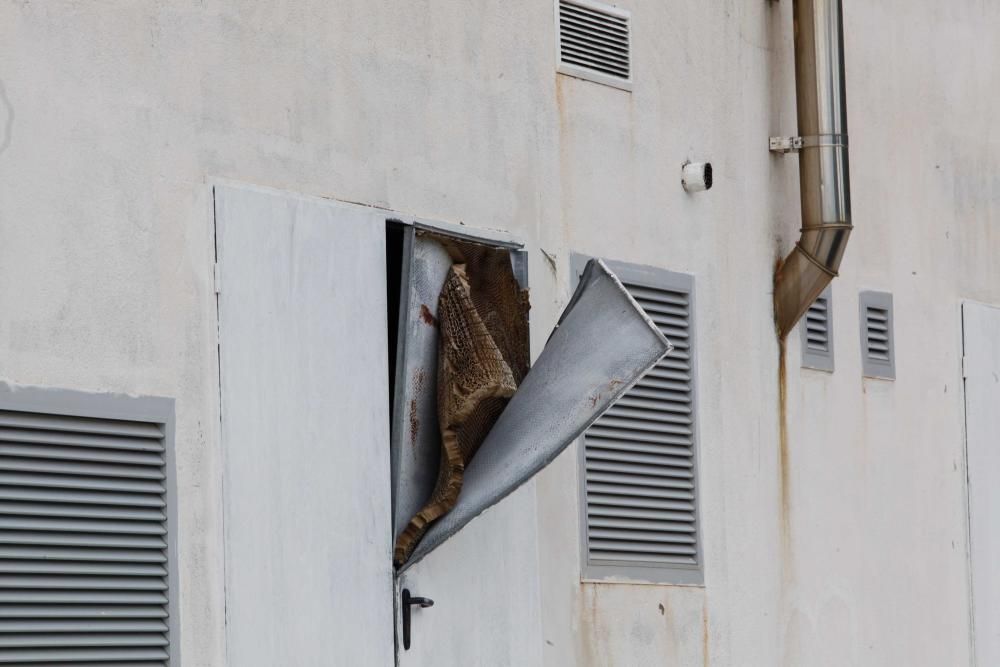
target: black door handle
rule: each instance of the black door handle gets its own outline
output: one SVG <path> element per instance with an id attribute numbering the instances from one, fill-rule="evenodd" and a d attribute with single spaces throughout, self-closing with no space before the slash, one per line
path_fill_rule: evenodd
<path id="1" fill-rule="evenodd" d="M 402 623 L 403 645 L 404 650 L 409 650 L 411 643 L 411 610 L 412 606 L 417 605 L 422 608 L 428 608 L 434 605 L 434 601 L 431 598 L 411 596 L 409 589 L 403 589 L 401 596 L 402 598 Z"/>

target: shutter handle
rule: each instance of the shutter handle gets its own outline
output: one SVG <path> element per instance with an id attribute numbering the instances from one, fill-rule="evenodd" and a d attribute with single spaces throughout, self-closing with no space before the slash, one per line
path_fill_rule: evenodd
<path id="1" fill-rule="evenodd" d="M 402 607 L 401 611 L 402 617 L 402 623 L 403 645 L 404 650 L 409 650 L 411 643 L 411 610 L 412 606 L 417 605 L 421 608 L 428 608 L 434 606 L 434 602 L 431 598 L 411 596 L 409 589 L 403 589 L 401 596 L 402 598 Z"/>

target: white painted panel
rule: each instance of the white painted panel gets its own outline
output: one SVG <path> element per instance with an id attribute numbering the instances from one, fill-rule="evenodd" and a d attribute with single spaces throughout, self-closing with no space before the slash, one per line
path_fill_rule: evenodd
<path id="1" fill-rule="evenodd" d="M 976 304 L 964 304 L 963 311 L 964 346 L 966 375 L 967 449 L 968 468 L 974 645 L 977 664 L 985 666 L 1000 665 L 1000 309 Z"/>
<path id="2" fill-rule="evenodd" d="M 536 504 L 534 483 L 529 482 L 466 526 L 400 577 L 400 586 L 409 589 L 412 594 L 434 599 L 435 605 L 429 609 L 412 608 L 411 650 L 399 649 L 399 667 L 541 667 L 543 639 L 536 528 L 534 515 Z M 558 620 L 566 620 L 571 610 L 562 609 Z"/>
<path id="3" fill-rule="evenodd" d="M 388 423 L 388 390 L 384 224 L 371 210 L 252 188 L 217 187 L 216 217 L 221 286 L 219 302 L 226 553 L 226 633 L 229 664 L 244 667 L 359 665 L 391 665 L 393 660 Z"/>

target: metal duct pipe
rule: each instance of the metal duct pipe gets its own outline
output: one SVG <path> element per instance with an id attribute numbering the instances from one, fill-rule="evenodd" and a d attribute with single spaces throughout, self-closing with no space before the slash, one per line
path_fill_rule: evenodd
<path id="1" fill-rule="evenodd" d="M 794 0 L 796 92 L 799 136 L 794 143 L 799 152 L 802 229 L 800 238 L 794 249 L 779 266 L 775 278 L 775 314 L 779 337 L 784 338 L 837 273 L 852 227 L 851 223 L 842 7 L 842 0 Z"/>

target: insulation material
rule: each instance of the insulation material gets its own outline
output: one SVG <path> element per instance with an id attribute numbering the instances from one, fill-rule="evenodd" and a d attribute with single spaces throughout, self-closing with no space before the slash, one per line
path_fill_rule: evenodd
<path id="1" fill-rule="evenodd" d="M 404 564 L 410 566 L 442 543 L 477 516 L 519 487 L 554 459 L 671 349 L 668 341 L 602 261 L 594 259 L 588 264 L 577 290 L 546 346 L 470 462 L 466 460 L 462 475 L 461 493 L 451 510 L 431 524 Z"/>
<path id="2" fill-rule="evenodd" d="M 508 251 L 470 244 L 452 244 L 450 251 L 462 261 L 448 270 L 437 306 L 439 337 L 437 385 L 438 419 L 441 426 L 441 453 L 436 485 L 430 498 L 398 536 L 394 552 L 394 562 L 400 566 L 407 558 L 430 524 L 448 512 L 456 503 L 463 485 L 464 471 L 526 374 L 528 367 L 527 293 L 520 288 L 514 276 Z"/>

